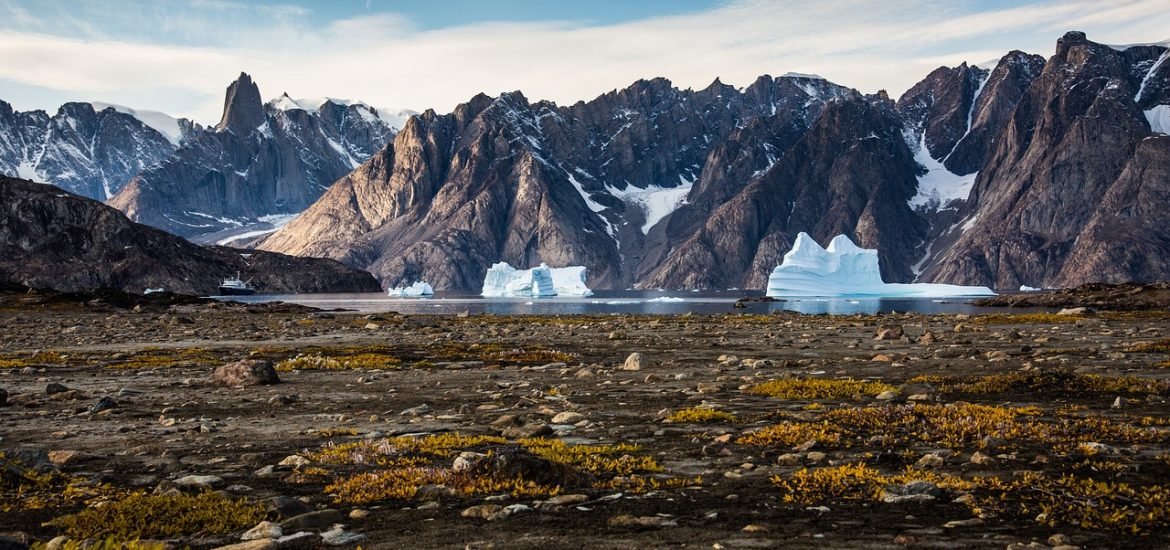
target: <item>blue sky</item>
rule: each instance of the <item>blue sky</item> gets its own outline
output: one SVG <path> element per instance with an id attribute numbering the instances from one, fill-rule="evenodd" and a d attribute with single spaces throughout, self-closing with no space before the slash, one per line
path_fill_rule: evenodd
<path id="1" fill-rule="evenodd" d="M 583 2 L 520 0 L 370 0 L 308 1 L 282 0 L 0 0 L 0 97 L 20 109 L 40 108 L 52 111 L 67 100 L 93 100 L 163 111 L 205 123 L 217 121 L 224 88 L 241 70 L 252 74 L 267 99 L 285 92 L 299 98 L 327 96 L 361 100 L 382 108 L 448 111 L 475 94 L 521 90 L 530 98 L 568 103 L 588 99 L 641 78 L 667 77 L 681 87 L 704 87 L 716 78 L 743 87 L 762 74 L 814 73 L 867 93 L 886 88 L 895 97 L 939 65 L 990 62 L 1013 48 L 1048 56 L 1065 30 L 1084 30 L 1092 40 L 1115 44 L 1158 42 L 1170 39 L 1170 0 L 900 0 L 894 3 L 865 0 L 606 0 Z"/>

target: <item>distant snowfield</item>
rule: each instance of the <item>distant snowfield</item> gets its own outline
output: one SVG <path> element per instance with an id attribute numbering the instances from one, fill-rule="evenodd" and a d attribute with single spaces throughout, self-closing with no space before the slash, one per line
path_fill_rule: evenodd
<path id="1" fill-rule="evenodd" d="M 181 138 L 181 129 L 178 119 L 162 112 L 146 110 L 139 110 L 120 105 L 101 102 L 90 102 L 92 107 L 99 112 L 107 108 L 112 108 L 117 112 L 129 115 L 137 119 L 147 126 L 152 128 L 159 132 L 175 145 L 179 145 Z"/>
<path id="2" fill-rule="evenodd" d="M 272 233 L 282 228 L 300 214 L 298 213 L 280 214 L 263 216 L 258 219 L 258 223 L 248 224 L 241 227 L 229 229 L 207 235 L 200 236 L 192 240 L 202 243 L 211 242 L 221 246 L 231 246 L 236 243 Z"/>

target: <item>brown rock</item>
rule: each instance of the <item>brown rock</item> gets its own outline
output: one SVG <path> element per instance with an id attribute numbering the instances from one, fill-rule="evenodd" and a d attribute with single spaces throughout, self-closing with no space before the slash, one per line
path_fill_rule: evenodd
<path id="1" fill-rule="evenodd" d="M 271 362 L 263 360 L 252 360 L 247 359 L 227 364 L 215 369 L 209 380 L 214 384 L 224 386 L 244 386 L 277 384 L 281 382 Z"/>

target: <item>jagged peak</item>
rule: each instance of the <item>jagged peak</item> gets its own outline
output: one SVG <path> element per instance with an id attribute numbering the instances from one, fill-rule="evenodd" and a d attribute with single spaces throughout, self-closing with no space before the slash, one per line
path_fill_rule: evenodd
<path id="1" fill-rule="evenodd" d="M 221 120 L 215 128 L 219 131 L 229 130 L 238 134 L 246 134 L 264 124 L 265 120 L 263 105 L 258 87 L 247 73 L 241 72 L 238 78 L 228 86 L 225 96 L 224 111 Z"/>

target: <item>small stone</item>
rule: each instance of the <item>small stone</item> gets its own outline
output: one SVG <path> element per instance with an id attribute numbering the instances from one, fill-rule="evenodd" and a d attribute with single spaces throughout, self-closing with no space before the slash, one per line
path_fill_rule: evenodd
<path id="1" fill-rule="evenodd" d="M 278 464 L 279 467 L 296 468 L 306 466 L 312 463 L 309 459 L 299 455 L 290 455 L 282 459 Z"/>
<path id="2" fill-rule="evenodd" d="M 741 529 L 744 532 L 752 533 L 767 532 L 769 531 L 769 528 L 763 525 L 757 524 L 749 524 Z"/>
<path id="3" fill-rule="evenodd" d="M 552 428 L 548 424 L 542 423 L 532 423 L 521 426 L 507 428 L 501 431 L 502 436 L 511 439 L 541 437 L 553 434 Z"/>
<path id="4" fill-rule="evenodd" d="M 1057 312 L 1057 315 L 1066 316 L 1086 316 L 1093 315 L 1097 312 L 1091 308 L 1087 307 L 1077 307 L 1073 308 L 1064 308 Z"/>
<path id="5" fill-rule="evenodd" d="M 551 497 L 544 502 L 557 506 L 568 506 L 583 503 L 588 500 L 588 496 L 583 494 L 567 494 L 563 495 L 559 495 Z"/>
<path id="6" fill-rule="evenodd" d="M 398 414 L 401 416 L 419 416 L 427 414 L 431 412 L 431 407 L 427 404 L 423 404 L 418 406 L 405 409 Z"/>
<path id="7" fill-rule="evenodd" d="M 717 393 L 723 390 L 723 385 L 719 383 L 711 382 L 700 382 L 696 387 L 698 394 L 712 394 Z"/>
<path id="8" fill-rule="evenodd" d="M 878 354 L 873 356 L 871 360 L 875 362 L 893 362 L 893 357 L 889 355 L 885 354 Z"/>
<path id="9" fill-rule="evenodd" d="M 274 550 L 279 547 L 277 541 L 270 539 L 258 539 L 214 548 L 213 550 Z"/>
<path id="10" fill-rule="evenodd" d="M 247 541 L 263 539 L 276 539 L 283 536 L 283 531 L 279 524 L 268 521 L 262 521 L 241 536 L 241 540 Z"/>
<path id="11" fill-rule="evenodd" d="M 50 395 L 62 393 L 70 391 L 69 388 L 59 383 L 48 383 L 45 389 L 45 393 Z"/>
<path id="12" fill-rule="evenodd" d="M 632 371 L 636 371 L 640 370 L 644 367 L 650 367 L 649 361 L 644 358 L 642 354 L 638 352 L 635 352 L 630 354 L 620 368 L 621 370 Z"/>
<path id="13" fill-rule="evenodd" d="M 875 400 L 886 401 L 891 400 L 897 397 L 897 392 L 887 390 L 882 392 L 875 396 Z"/>
<path id="14" fill-rule="evenodd" d="M 488 455 L 482 453 L 467 451 L 463 451 L 454 460 L 452 466 L 452 470 L 458 472 L 472 469 L 477 464 Z"/>
<path id="15" fill-rule="evenodd" d="M 813 463 L 818 463 L 824 461 L 827 457 L 826 453 L 818 451 L 809 452 L 806 456 L 807 460 Z"/>
<path id="16" fill-rule="evenodd" d="M 933 332 L 929 331 L 925 333 L 916 340 L 919 345 L 929 345 L 933 344 L 937 342 L 937 338 Z"/>
<path id="17" fill-rule="evenodd" d="M 943 525 L 944 528 L 949 529 L 964 527 L 969 527 L 980 526 L 984 524 L 984 520 L 980 518 L 969 518 L 971 519 L 959 520 L 955 520 L 947 522 Z"/>
<path id="18" fill-rule="evenodd" d="M 903 485 L 891 485 L 886 487 L 881 498 L 882 502 L 893 504 L 899 504 L 909 502 L 926 502 L 933 501 L 943 494 L 942 490 L 934 483 L 922 480 L 916 480 Z"/>
<path id="19" fill-rule="evenodd" d="M 364 509 L 360 509 L 354 508 L 349 514 L 349 518 L 355 520 L 360 520 L 364 519 L 370 515 L 369 511 Z"/>
<path id="20" fill-rule="evenodd" d="M 993 465 L 996 461 L 994 458 L 988 455 L 977 451 L 973 453 L 969 460 L 970 463 L 978 465 Z"/>
<path id="21" fill-rule="evenodd" d="M 330 529 L 321 533 L 321 539 L 324 544 L 331 546 L 339 546 L 352 545 L 366 539 L 366 535 L 345 531 L 342 525 L 338 524 L 332 526 Z"/>
<path id="22" fill-rule="evenodd" d="M 367 323 L 364 327 L 365 330 L 376 330 L 380 328 L 379 324 L 370 322 L 372 323 Z"/>
<path id="23" fill-rule="evenodd" d="M 84 453 L 74 450 L 56 450 L 48 452 L 48 458 L 54 465 L 63 466 L 78 462 L 87 457 Z"/>
<path id="24" fill-rule="evenodd" d="M 1063 546 L 1071 544 L 1071 539 L 1067 535 L 1061 534 L 1053 534 L 1046 540 L 1050 546 Z"/>
<path id="25" fill-rule="evenodd" d="M 213 487 L 221 484 L 225 481 L 221 477 L 210 475 L 188 475 L 174 481 L 175 485 L 182 487 Z"/>
<path id="26" fill-rule="evenodd" d="M 586 418 L 583 414 L 570 411 L 562 412 L 554 416 L 551 420 L 552 423 L 557 424 L 575 424 L 582 421 Z"/>
<path id="27" fill-rule="evenodd" d="M 896 340 L 902 338 L 904 334 L 904 328 L 900 325 L 884 325 L 880 326 L 874 339 L 877 340 Z"/>
<path id="28" fill-rule="evenodd" d="M 99 399 L 95 404 L 90 407 L 89 412 L 91 414 L 96 414 L 105 411 L 117 408 L 119 405 L 117 401 L 107 396 Z"/>
<path id="29" fill-rule="evenodd" d="M 926 454 L 917 461 L 915 465 L 920 468 L 936 468 L 942 466 L 944 463 L 944 458 L 936 454 Z"/>
<path id="30" fill-rule="evenodd" d="M 803 455 L 796 453 L 786 453 L 777 457 L 776 462 L 777 465 L 786 466 L 791 466 L 800 465 L 803 461 Z"/>
<path id="31" fill-rule="evenodd" d="M 225 386 L 234 386 L 270 385 L 280 383 L 280 380 L 273 366 L 271 361 L 261 360 L 245 359 L 217 367 L 210 376 L 210 382 L 216 385 Z"/>
<path id="32" fill-rule="evenodd" d="M 658 516 L 634 516 L 626 514 L 611 517 L 607 522 L 609 526 L 614 527 L 641 528 L 658 528 L 673 527 L 677 526 L 677 521 L 671 519 Z"/>
<path id="33" fill-rule="evenodd" d="M 288 531 L 313 530 L 320 531 L 328 528 L 333 525 L 342 521 L 343 517 L 339 511 L 331 509 L 314 511 L 298 515 L 282 521 L 280 525 L 283 530 Z"/>
<path id="34" fill-rule="evenodd" d="M 1118 395 L 1115 399 L 1110 408 L 1117 409 L 1121 409 L 1124 405 L 1124 401 L 1122 397 Z"/>
<path id="35" fill-rule="evenodd" d="M 460 513 L 461 517 L 470 518 L 483 519 L 487 520 L 503 509 L 502 506 L 495 504 L 480 504 L 465 509 Z"/>

